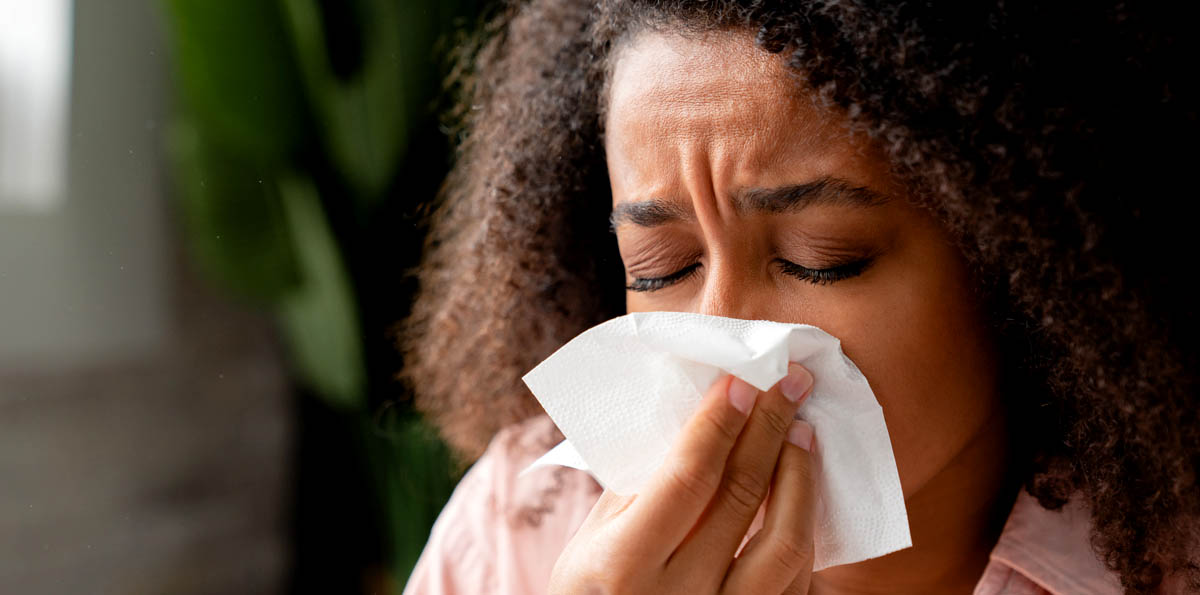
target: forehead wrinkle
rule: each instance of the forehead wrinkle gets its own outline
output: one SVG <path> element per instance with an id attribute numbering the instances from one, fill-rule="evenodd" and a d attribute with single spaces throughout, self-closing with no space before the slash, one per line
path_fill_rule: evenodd
<path id="1" fill-rule="evenodd" d="M 609 113 L 607 142 L 617 143 L 620 149 L 639 166 L 646 157 L 662 164 L 662 158 L 670 154 L 674 166 L 678 168 L 686 150 L 694 155 L 697 149 L 709 156 L 713 174 L 727 173 L 731 177 L 745 177 L 782 164 L 826 133 L 823 121 L 794 101 L 779 101 L 785 90 L 768 89 L 763 86 L 735 85 L 727 80 L 709 80 L 697 90 L 696 85 L 677 79 L 663 79 L 652 84 L 635 76 L 621 79 L 614 87 L 614 103 Z M 764 127 L 764 122 L 777 124 Z"/>
<path id="2" fill-rule="evenodd" d="M 717 140 L 741 141 L 736 144 L 751 146 L 752 140 L 760 135 L 750 115 L 743 113 L 745 101 L 714 97 L 677 100 L 664 90 L 656 89 L 635 98 L 630 98 L 629 103 L 609 113 L 618 115 L 609 126 L 609 139 L 621 143 L 623 149 L 633 152 L 690 149 L 712 145 Z"/>
<path id="3" fill-rule="evenodd" d="M 674 186 L 678 182 L 702 173 L 718 189 L 731 187 L 737 179 L 748 181 L 787 162 L 800 153 L 805 153 L 811 137 L 804 122 L 789 117 L 788 124 L 764 129 L 761 116 L 747 112 L 746 104 L 726 99 L 709 99 L 688 104 L 647 101 L 613 110 L 620 125 L 610 127 L 609 135 L 610 155 L 625 164 L 620 182 L 625 191 L 647 196 L 644 186 Z M 666 185 L 659 176 L 665 171 L 679 172 L 682 179 Z"/>
<path id="4" fill-rule="evenodd" d="M 736 37 L 725 34 L 697 52 L 695 41 L 670 34 L 643 35 L 621 48 L 613 67 L 605 134 L 615 201 L 632 202 L 655 198 L 685 206 L 695 219 L 696 212 L 737 213 L 731 194 L 736 188 L 773 187 L 812 179 L 814 175 L 835 170 L 842 157 L 821 150 L 824 141 L 838 133 L 804 96 L 779 59 L 754 47 L 752 36 Z M 627 219 L 614 209 L 613 227 Z"/>

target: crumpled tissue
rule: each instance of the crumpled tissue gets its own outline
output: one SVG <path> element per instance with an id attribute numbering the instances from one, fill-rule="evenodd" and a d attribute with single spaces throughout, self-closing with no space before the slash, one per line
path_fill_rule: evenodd
<path id="1" fill-rule="evenodd" d="M 591 472 L 605 488 L 623 494 L 635 493 L 664 461 L 671 444 L 712 383 L 728 372 L 765 391 L 786 375 L 789 361 L 802 364 L 815 376 L 814 388 L 795 416 L 814 426 L 818 478 L 814 571 L 876 557 L 912 546 L 904 499 L 883 413 L 865 377 L 843 353 L 838 339 L 811 325 L 746 320 L 678 312 L 642 312 L 620 316 L 583 332 L 522 378 L 567 439 L 530 466 L 563 465 Z"/>

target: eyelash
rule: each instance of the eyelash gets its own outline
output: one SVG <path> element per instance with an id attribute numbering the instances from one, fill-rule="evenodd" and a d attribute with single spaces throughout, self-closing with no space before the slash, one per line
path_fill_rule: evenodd
<path id="1" fill-rule="evenodd" d="M 816 285 L 826 285 L 860 275 L 872 261 L 868 258 L 837 266 L 821 269 L 811 269 L 786 260 L 778 259 L 784 272 L 800 280 L 812 283 Z M 625 289 L 637 292 L 649 292 L 656 291 L 681 282 L 691 277 L 701 267 L 699 262 L 666 276 L 655 278 L 637 278 Z"/>

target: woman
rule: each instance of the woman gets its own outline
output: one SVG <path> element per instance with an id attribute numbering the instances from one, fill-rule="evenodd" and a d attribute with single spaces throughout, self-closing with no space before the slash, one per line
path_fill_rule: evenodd
<path id="1" fill-rule="evenodd" d="M 403 343 L 418 405 L 467 458 L 480 457 L 450 501 L 408 586 L 411 592 L 626 592 L 887 593 L 1178 592 L 1197 587 L 1200 507 L 1194 288 L 1174 281 L 1189 247 L 1185 199 L 1195 193 L 1179 176 L 1195 160 L 1196 88 L 1188 63 L 1195 49 L 1183 15 L 1113 6 L 1087 9 L 960 3 L 735 2 L 534 0 L 502 18 L 467 81 L 466 140 L 435 217 L 417 303 Z M 801 426 L 786 425 L 812 378 L 797 365 L 788 381 L 761 395 L 728 376 L 716 383 L 652 486 L 634 499 L 605 494 L 586 476 L 563 469 L 516 476 L 558 438 L 518 378 L 574 334 L 624 311 L 682 311 L 813 324 L 833 333 L 870 381 L 884 410 L 909 513 L 914 547 L 885 557 L 811 573 L 810 439 Z M 740 550 L 747 528 L 761 536 Z"/>

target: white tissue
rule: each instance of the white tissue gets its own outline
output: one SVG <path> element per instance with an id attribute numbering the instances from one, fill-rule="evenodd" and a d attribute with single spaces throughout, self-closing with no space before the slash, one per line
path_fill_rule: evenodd
<path id="1" fill-rule="evenodd" d="M 618 493 L 635 493 L 663 462 L 672 442 L 711 384 L 723 373 L 730 373 L 764 391 L 786 375 L 788 361 L 802 363 L 815 377 L 813 390 L 796 415 L 814 426 L 819 474 L 814 570 L 874 558 L 911 546 L 905 503 L 882 411 L 865 377 L 842 352 L 839 340 L 811 325 L 744 320 L 687 313 L 645 312 L 618 317 L 581 333 L 522 378 L 567 439 L 532 465 L 563 465 L 590 471 L 604 487 Z"/>

